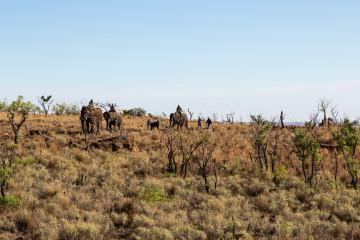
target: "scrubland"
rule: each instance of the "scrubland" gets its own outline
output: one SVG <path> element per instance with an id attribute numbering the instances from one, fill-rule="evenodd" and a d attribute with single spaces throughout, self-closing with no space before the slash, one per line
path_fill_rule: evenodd
<path id="1" fill-rule="evenodd" d="M 235 124 L 213 123 L 210 130 L 198 130 L 196 122 L 191 122 L 188 130 L 183 130 L 182 135 L 195 140 L 208 133 L 215 150 L 211 158 L 208 179 L 210 191 L 206 193 L 204 181 L 195 158 L 190 163 L 188 173 L 184 179 L 181 173 L 168 173 L 168 150 L 166 146 L 166 132 L 168 120 L 161 119 L 160 130 L 149 130 L 146 126 L 147 117 L 124 117 L 122 132 L 109 133 L 104 128 L 98 136 L 88 136 L 89 151 L 87 150 L 81 130 L 79 116 L 31 115 L 20 132 L 18 146 L 13 146 L 13 135 L 5 114 L 0 116 L 0 143 L 13 147 L 17 154 L 17 160 L 5 194 L 21 199 L 23 203 L 16 207 L 4 205 L 0 207 L 0 239 L 200 239 L 360 239 L 360 192 L 347 187 L 350 181 L 345 162 L 339 155 L 336 183 L 334 175 L 336 170 L 333 151 L 327 146 L 332 144 L 331 135 L 327 128 L 319 129 L 319 141 L 322 145 L 321 151 L 324 156 L 317 178 L 317 185 L 311 187 L 305 183 L 301 171 L 301 163 L 294 152 L 293 129 L 274 129 L 273 134 L 279 134 L 278 155 L 274 172 L 259 169 L 259 165 L 254 156 L 250 127 L 245 124 Z M 177 149 L 175 159 L 179 167 L 182 160 L 181 151 Z M 213 168 L 217 173 L 217 185 L 215 189 L 215 179 Z"/>

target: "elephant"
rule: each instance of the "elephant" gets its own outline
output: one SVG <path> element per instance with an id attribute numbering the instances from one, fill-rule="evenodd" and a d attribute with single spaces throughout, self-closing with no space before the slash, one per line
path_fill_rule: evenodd
<path id="1" fill-rule="evenodd" d="M 151 129 L 152 130 L 155 128 L 159 129 L 159 125 L 160 123 L 158 119 L 149 119 L 147 122 L 147 127 L 149 127 L 150 125 Z"/>
<path id="2" fill-rule="evenodd" d="M 181 116 L 179 112 L 175 112 L 170 114 L 170 119 L 169 128 L 173 128 L 175 125 L 176 124 L 178 130 L 180 126 L 180 130 L 184 124 L 187 129 L 188 127 L 188 120 L 187 115 L 183 113 Z"/>
<path id="3" fill-rule="evenodd" d="M 106 112 L 103 114 L 105 121 L 106 119 L 106 129 L 109 131 L 116 130 L 116 126 L 120 130 L 123 118 L 123 115 L 118 112 L 120 111 L 112 110 L 108 111 L 110 112 Z M 114 126 L 114 128 L 111 127 Z"/>
<path id="4" fill-rule="evenodd" d="M 99 133 L 99 131 L 102 125 L 102 112 L 101 107 L 97 106 L 83 106 L 81 110 L 80 117 L 82 128 L 83 133 L 87 134 L 88 133 L 94 133 L 94 128 L 96 125 L 96 133 Z"/>

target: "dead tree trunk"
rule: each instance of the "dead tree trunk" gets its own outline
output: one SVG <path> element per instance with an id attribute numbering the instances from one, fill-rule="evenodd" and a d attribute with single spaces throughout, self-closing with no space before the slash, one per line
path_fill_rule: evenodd
<path id="1" fill-rule="evenodd" d="M 281 123 L 281 127 L 283 130 L 285 126 L 284 125 L 284 121 L 285 117 L 284 116 L 283 111 L 281 111 L 280 119 Z"/>
<path id="2" fill-rule="evenodd" d="M 18 142 L 18 134 L 20 129 L 22 125 L 25 121 L 27 117 L 27 115 L 23 114 L 21 115 L 21 119 L 19 123 L 17 125 L 15 122 L 14 117 L 15 119 L 15 114 L 11 112 L 7 114 L 7 116 L 12 127 L 14 134 L 14 143 L 17 144 Z"/>

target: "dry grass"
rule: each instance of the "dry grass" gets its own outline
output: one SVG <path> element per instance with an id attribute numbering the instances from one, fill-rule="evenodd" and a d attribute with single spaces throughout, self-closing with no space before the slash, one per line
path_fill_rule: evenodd
<path id="1" fill-rule="evenodd" d="M 86 151 L 78 116 L 47 116 L 31 115 L 20 132 L 18 154 L 21 161 L 14 166 L 14 173 L 6 191 L 8 195 L 25 200 L 24 205 L 18 208 L 0 207 L 0 239 L 108 239 L 312 239 L 360 239 L 360 192 L 344 187 L 350 182 L 343 159 L 339 158 L 338 188 L 334 185 L 334 156 L 328 148 L 321 149 L 325 159 L 318 175 L 318 186 L 315 190 L 302 183 L 301 164 L 292 151 L 294 147 L 292 141 L 293 129 L 275 130 L 274 134 L 280 134 L 277 166 L 284 166 L 289 172 L 274 182 L 270 171 L 260 171 L 255 160 L 251 161 L 249 154 L 253 152 L 251 144 L 251 130 L 248 125 L 214 123 L 209 131 L 217 146 L 213 156 L 218 175 L 218 187 L 214 188 L 215 179 L 211 169 L 209 176 L 210 194 L 206 193 L 204 184 L 195 162 L 190 164 L 188 176 L 184 179 L 179 175 L 167 174 L 167 155 L 164 130 L 167 125 L 167 119 L 161 119 L 160 130 L 149 131 L 146 127 L 147 118 L 125 117 L 122 132 L 110 133 L 103 130 L 98 136 L 89 136 L 90 154 Z M 0 143 L 12 144 L 12 133 L 5 114 L 0 114 Z M 140 194 L 143 189 L 155 189 L 165 193 L 166 201 L 145 201 Z M 182 132 L 193 139 L 202 137 L 206 130 L 198 131 L 196 121 L 190 123 L 190 129 Z M 331 136 L 326 129 L 320 129 L 319 142 L 331 143 Z M 176 160 L 180 166 L 181 155 L 178 149 Z"/>

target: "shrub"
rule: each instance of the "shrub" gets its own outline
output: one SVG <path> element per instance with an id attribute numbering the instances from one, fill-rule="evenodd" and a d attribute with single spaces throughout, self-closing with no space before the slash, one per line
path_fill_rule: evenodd
<path id="1" fill-rule="evenodd" d="M 146 114 L 146 110 L 145 110 L 141 108 L 134 108 L 127 111 L 128 115 L 132 116 L 136 116 L 140 117 L 141 116 L 145 116 Z"/>
<path id="2" fill-rule="evenodd" d="M 15 197 L 7 196 L 9 197 L 0 197 L 0 206 L 6 206 L 17 207 L 22 206 L 25 201 L 17 198 Z"/>
<path id="3" fill-rule="evenodd" d="M 202 231 L 192 228 L 194 227 L 189 226 L 186 226 L 182 227 L 175 227 L 171 229 L 175 238 L 175 239 L 184 240 L 190 239 L 203 240 L 207 239 L 207 235 Z"/>
<path id="4" fill-rule="evenodd" d="M 75 104 L 68 104 L 64 102 L 62 103 L 55 103 L 57 104 L 53 105 L 52 110 L 56 115 L 76 115 L 80 114 L 80 108 Z"/>
<path id="5" fill-rule="evenodd" d="M 175 173 L 167 172 L 163 175 L 168 178 L 172 178 L 177 176 L 177 173 Z"/>
<path id="6" fill-rule="evenodd" d="M 256 180 L 251 183 L 247 185 L 244 186 L 244 189 L 247 195 L 255 197 L 256 196 L 257 196 L 265 191 L 266 187 L 264 183 L 260 182 L 257 180 Z"/>
<path id="7" fill-rule="evenodd" d="M 282 181 L 287 179 L 286 174 L 287 176 L 288 170 L 285 169 L 285 166 L 281 166 L 277 168 L 273 173 L 273 181 L 276 183 L 280 183 Z"/>
<path id="8" fill-rule="evenodd" d="M 170 199 L 166 198 L 165 194 L 162 188 L 158 187 L 146 188 L 142 188 L 139 193 L 139 197 L 144 200 L 148 202 L 152 202 L 167 201 Z"/>
<path id="9" fill-rule="evenodd" d="M 19 231 L 26 233 L 28 232 L 29 233 L 33 232 L 34 228 L 35 228 L 36 222 L 31 213 L 27 211 L 21 211 L 23 212 L 18 212 L 15 216 L 14 221 L 16 226 Z"/>
<path id="10" fill-rule="evenodd" d="M 30 157 L 25 159 L 20 159 L 18 158 L 14 160 L 15 163 L 25 165 L 31 165 L 36 164 L 36 159 L 34 157 Z"/>
<path id="11" fill-rule="evenodd" d="M 160 228 L 155 227 L 151 229 L 147 229 L 142 227 L 138 227 L 140 228 L 135 229 L 135 234 L 138 236 L 134 239 L 138 239 L 137 237 L 140 237 L 140 239 L 155 240 L 170 240 L 174 239 L 174 238 L 170 231 L 166 229 Z"/>
<path id="12" fill-rule="evenodd" d="M 80 224 L 76 226 L 71 225 L 67 224 L 60 230 L 59 234 L 59 238 L 60 240 L 79 239 L 100 239 L 100 232 L 94 225 L 88 224 Z"/>

